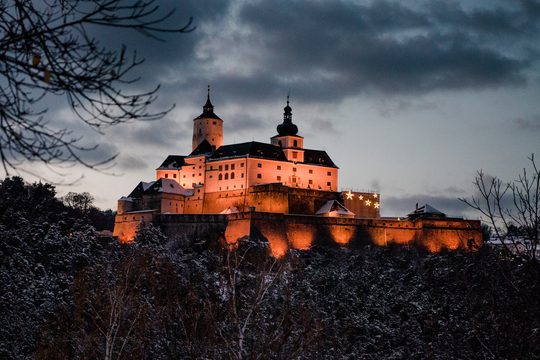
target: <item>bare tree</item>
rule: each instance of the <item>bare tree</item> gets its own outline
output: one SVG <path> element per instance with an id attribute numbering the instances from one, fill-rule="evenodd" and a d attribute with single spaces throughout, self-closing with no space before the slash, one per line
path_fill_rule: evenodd
<path id="1" fill-rule="evenodd" d="M 496 177 L 493 178 L 486 176 L 480 169 L 474 183 L 479 192 L 479 196 L 473 196 L 469 199 L 461 198 L 462 201 L 485 216 L 487 221 L 491 227 L 493 236 L 499 241 L 506 250 L 521 257 L 528 259 L 538 259 L 540 226 L 540 170 L 535 163 L 534 154 L 529 157 L 531 169 L 524 168 L 516 180 L 507 183 Z"/>
<path id="2" fill-rule="evenodd" d="M 68 192 L 66 195 L 61 198 L 64 203 L 71 208 L 79 210 L 83 215 L 86 215 L 92 206 L 95 199 L 91 194 L 87 192 L 79 193 L 72 192 Z"/>
<path id="3" fill-rule="evenodd" d="M 38 161 L 50 165 L 79 163 L 89 168 L 101 168 L 116 156 L 93 163 L 85 161 L 81 156 L 82 151 L 94 150 L 96 146 L 87 147 L 67 128 L 56 129 L 46 117 L 47 111 L 44 107 L 44 101 L 52 96 L 62 97 L 66 99 L 75 116 L 95 130 L 100 131 L 106 127 L 136 119 L 147 120 L 162 118 L 170 109 L 155 111 L 149 108 L 156 100 L 158 87 L 139 93 L 128 92 L 127 87 L 138 79 L 129 77 L 132 70 L 143 62 L 135 53 L 128 55 L 125 46 L 114 51 L 104 46 L 91 34 L 90 28 L 101 27 L 113 29 L 133 29 L 151 37 L 167 32 L 184 33 L 193 30 L 191 17 L 181 28 L 166 28 L 161 25 L 174 11 L 162 13 L 156 0 L 96 0 L 92 1 L 78 0 L 10 0 L 0 2 L 0 158 L 5 174 L 18 170 L 33 172 L 22 168 L 25 161 Z"/>
<path id="4" fill-rule="evenodd" d="M 284 270 L 284 262 L 270 256 L 262 249 L 261 244 L 257 244 L 244 238 L 239 247 L 231 246 L 227 249 L 225 266 L 227 279 L 227 286 L 230 307 L 225 326 L 218 326 L 218 333 L 225 345 L 230 358 L 237 359 L 251 358 L 248 349 L 253 346 L 252 342 L 258 337 L 254 336 L 257 318 L 269 292 L 282 275 Z M 245 266 L 255 266 L 256 270 L 248 271 L 241 269 Z M 265 344 L 273 339 L 262 337 Z M 255 254 L 256 259 L 250 258 Z M 246 288 L 246 283 L 251 283 Z"/>

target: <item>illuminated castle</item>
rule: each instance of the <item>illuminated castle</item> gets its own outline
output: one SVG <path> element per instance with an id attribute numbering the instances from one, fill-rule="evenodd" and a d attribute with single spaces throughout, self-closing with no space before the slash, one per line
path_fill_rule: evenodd
<path id="1" fill-rule="evenodd" d="M 311 233 L 311 239 L 315 236 L 318 224 L 330 221 L 334 224 L 325 231 L 337 226 L 336 231 L 346 233 L 350 241 L 366 221 L 380 221 L 380 194 L 372 191 L 366 192 L 338 191 L 338 168 L 325 151 L 304 148 L 304 138 L 298 134 L 298 127 L 292 122 L 292 111 L 288 96 L 283 116 L 283 122 L 277 126 L 277 134 L 270 138 L 270 143 L 252 142 L 224 145 L 223 120 L 215 114 L 208 90 L 208 96 L 201 115 L 193 120 L 192 152 L 188 155 L 169 155 L 156 170 L 156 180 L 151 182 L 140 182 L 127 197 L 119 198 L 114 233 L 122 242 L 132 241 L 141 222 L 151 222 L 159 225 L 171 235 L 181 233 L 198 236 L 202 230 L 215 232 L 231 243 L 244 236 L 250 236 L 253 229 L 251 225 L 255 218 L 260 218 L 258 232 L 263 233 L 265 219 L 275 224 L 275 215 L 290 227 L 294 222 L 300 221 L 301 234 Z M 263 235 L 274 247 L 287 248 L 294 245 L 293 235 L 299 231 L 283 229 L 276 233 Z M 386 219 L 383 225 L 390 230 L 391 219 Z M 408 234 L 406 238 L 408 242 L 415 240 Z M 395 226 L 400 228 L 407 225 L 403 222 Z M 249 225 L 246 229 L 245 221 L 249 216 Z"/>

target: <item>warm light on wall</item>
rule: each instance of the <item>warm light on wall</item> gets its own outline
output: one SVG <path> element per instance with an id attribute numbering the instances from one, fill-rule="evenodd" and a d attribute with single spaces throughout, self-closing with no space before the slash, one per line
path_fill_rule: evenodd
<path id="1" fill-rule="evenodd" d="M 313 243 L 315 236 L 315 229 L 311 226 L 304 224 L 291 224 L 286 227 L 287 236 L 290 244 L 292 248 L 299 250 L 309 250 Z"/>
<path id="2" fill-rule="evenodd" d="M 345 245 L 348 244 L 353 237 L 355 232 L 355 227 L 336 225 L 329 225 L 328 228 L 333 240 L 337 243 L 341 245 Z"/>

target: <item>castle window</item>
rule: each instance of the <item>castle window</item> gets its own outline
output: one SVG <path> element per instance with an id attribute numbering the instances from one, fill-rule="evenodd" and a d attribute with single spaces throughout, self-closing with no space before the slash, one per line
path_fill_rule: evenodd
<path id="1" fill-rule="evenodd" d="M 213 121 L 213 125 L 216 125 L 216 121 Z"/>
<path id="2" fill-rule="evenodd" d="M 244 178 L 244 173 L 241 173 L 241 178 Z"/>
<path id="3" fill-rule="evenodd" d="M 257 174 L 257 178 L 260 179 L 262 178 L 262 175 L 261 174 Z"/>
<path id="4" fill-rule="evenodd" d="M 165 177 L 166 178 L 168 178 L 168 174 L 166 172 Z"/>
<path id="5" fill-rule="evenodd" d="M 197 192 L 200 193 L 200 189 L 198 189 Z"/>
<path id="6" fill-rule="evenodd" d="M 293 154 L 292 155 L 293 159 L 297 159 L 298 155 L 299 154 L 295 151 L 291 153 Z"/>
<path id="7" fill-rule="evenodd" d="M 282 143 L 280 139 L 278 142 L 278 144 L 281 148 L 282 147 Z"/>
<path id="8" fill-rule="evenodd" d="M 231 164 L 231 170 L 235 170 L 235 164 Z"/>
<path id="9" fill-rule="evenodd" d="M 243 167 L 244 167 L 244 163 L 241 163 L 240 166 Z"/>
<path id="10" fill-rule="evenodd" d="M 195 166 L 193 166 L 192 169 L 195 170 Z"/>
<path id="11" fill-rule="evenodd" d="M 293 172 L 296 172 L 297 170 L 296 166 L 295 168 L 294 166 L 292 169 Z"/>
<path id="12" fill-rule="evenodd" d="M 298 142 L 299 141 L 295 140 L 293 142 L 293 147 L 298 147 Z"/>
<path id="13" fill-rule="evenodd" d="M 199 135 L 203 134 L 202 133 L 202 129 L 200 127 L 198 130 Z"/>
<path id="14" fill-rule="evenodd" d="M 309 181 L 310 186 L 311 185 L 313 184 L 313 180 L 311 178 Z"/>
<path id="15" fill-rule="evenodd" d="M 173 178 L 176 178 L 176 174 L 173 174 Z"/>
<path id="16" fill-rule="evenodd" d="M 326 173 L 328 174 L 326 175 L 331 176 L 331 172 L 330 171 Z"/>
<path id="17" fill-rule="evenodd" d="M 218 180 L 222 180 L 222 174 L 219 174 L 218 179 Z"/>
<path id="18" fill-rule="evenodd" d="M 233 179 L 235 178 L 235 174 L 236 173 L 232 172 L 230 178 Z"/>
<path id="19" fill-rule="evenodd" d="M 228 171 L 229 170 L 229 166 L 227 163 L 225 166 L 225 170 Z"/>
<path id="20" fill-rule="evenodd" d="M 331 186 L 331 182 L 327 182 L 327 186 Z"/>
<path id="21" fill-rule="evenodd" d="M 225 180 L 228 180 L 228 173 L 225 173 Z"/>
<path id="22" fill-rule="evenodd" d="M 203 166 L 199 166 L 199 169 L 203 168 L 201 167 Z"/>
<path id="23" fill-rule="evenodd" d="M 186 175 L 184 173 L 183 178 L 186 178 Z"/>
<path id="24" fill-rule="evenodd" d="M 213 166 L 211 164 L 210 169 L 211 170 L 213 170 Z"/>
<path id="25" fill-rule="evenodd" d="M 214 177 L 212 176 L 211 174 L 209 177 L 210 179 Z"/>
<path id="26" fill-rule="evenodd" d="M 258 168 L 262 168 L 262 163 L 258 163 L 257 166 Z"/>
<path id="27" fill-rule="evenodd" d="M 222 165 L 219 165 L 219 171 L 222 171 Z"/>
<path id="28" fill-rule="evenodd" d="M 199 173 L 198 176 L 201 176 L 201 173 Z"/>
<path id="29" fill-rule="evenodd" d="M 281 166 L 279 164 L 277 167 L 277 170 L 281 170 Z"/>
<path id="30" fill-rule="evenodd" d="M 277 181 L 281 181 L 281 176 L 277 176 Z"/>
<path id="31" fill-rule="evenodd" d="M 195 174 L 193 172 L 192 177 L 195 177 Z"/>
<path id="32" fill-rule="evenodd" d="M 313 174 L 313 170 L 311 168 L 309 171 L 309 174 Z"/>

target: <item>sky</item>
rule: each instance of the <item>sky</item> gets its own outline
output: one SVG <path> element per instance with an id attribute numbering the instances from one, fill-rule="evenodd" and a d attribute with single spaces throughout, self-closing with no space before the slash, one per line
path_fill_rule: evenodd
<path id="1" fill-rule="evenodd" d="M 99 144 L 98 149 L 84 156 L 93 161 L 118 153 L 114 166 L 103 174 L 77 166 L 63 170 L 71 177 L 83 177 L 71 186 L 58 185 L 59 194 L 87 191 L 93 194 L 98 207 L 115 209 L 118 198 L 129 193 L 140 181 L 154 180 L 155 170 L 168 154 L 187 155 L 191 150 L 192 120 L 201 113 L 209 83 L 215 111 L 224 121 L 225 144 L 253 141 L 269 142 L 282 120 L 286 97 L 290 92 L 293 119 L 308 148 L 325 150 L 339 167 L 340 189 L 371 189 L 381 192 L 381 212 L 383 216 L 402 216 L 414 209 L 415 203 L 428 203 L 449 215 L 477 217 L 456 198 L 474 195 L 473 181 L 478 170 L 511 181 L 527 164 L 527 158 L 532 152 L 540 156 L 540 2 L 531 0 L 499 1 L 351 1 L 262 1 L 195 0 L 191 1 L 158 1 L 163 10 L 177 8 L 165 25 L 180 26 L 192 16 L 196 29 L 189 34 L 162 35 L 160 41 L 132 31 L 94 29 L 95 38 L 105 46 L 116 48 L 124 44 L 146 60 L 131 73 L 142 78 L 135 85 L 144 91 L 160 85 L 159 98 L 154 105 L 158 110 L 175 106 L 162 120 L 115 125 L 100 134 L 78 122 L 62 99 L 55 99 L 47 112 L 52 125 L 70 127 L 88 144 Z M 43 170 L 42 175 L 57 181 L 59 176 Z"/>

